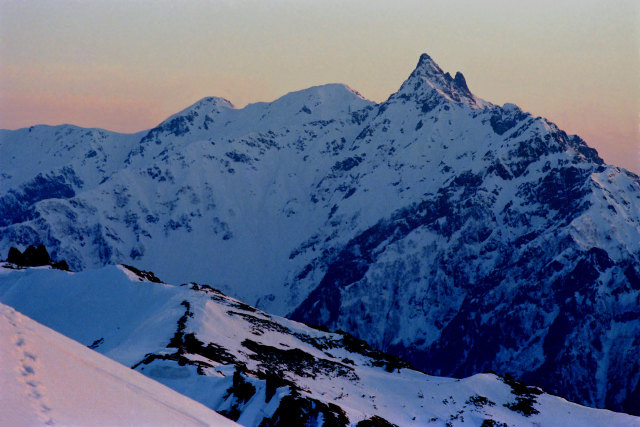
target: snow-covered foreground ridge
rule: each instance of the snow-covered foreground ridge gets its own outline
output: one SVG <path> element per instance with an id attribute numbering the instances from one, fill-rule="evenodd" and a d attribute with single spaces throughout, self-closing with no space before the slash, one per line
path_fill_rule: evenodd
<path id="1" fill-rule="evenodd" d="M 76 270 L 126 262 L 154 272 L 169 281 L 213 283 L 227 293 L 261 309 L 308 323 L 349 331 L 374 347 L 401 356 L 431 374 L 461 377 L 491 370 L 503 374 L 509 373 L 567 398 L 593 406 L 640 413 L 640 342 L 640 180 L 632 173 L 604 163 L 578 136 L 568 135 L 544 118 L 534 117 L 511 104 L 498 106 L 474 97 L 461 74 L 447 74 L 426 54 L 411 75 L 387 101 L 376 105 L 339 83 L 314 87 L 240 109 L 219 98 L 205 98 L 150 130 L 127 136 L 97 129 L 40 126 L 14 131 L 0 131 L 0 254 L 5 255 L 9 247 L 45 244 L 55 259 L 64 259 Z"/>
<path id="2" fill-rule="evenodd" d="M 89 414 L 116 424 L 156 424 L 152 421 L 166 415 L 170 425 L 187 423 L 193 407 L 139 379 L 139 372 L 245 425 L 354 425 L 366 419 L 385 425 L 385 420 L 396 425 L 542 425 L 623 426 L 640 425 L 640 418 L 608 411 L 583 407 L 516 382 L 502 380 L 491 374 L 481 374 L 461 380 L 433 377 L 410 369 L 400 360 L 369 349 L 364 343 L 344 334 L 324 332 L 256 309 L 206 286 L 193 284 L 176 286 L 145 281 L 147 277 L 119 265 L 76 274 L 46 268 L 16 269 L 0 268 L 0 302 L 118 362 L 136 369 L 127 376 L 124 369 L 2 305 L 0 309 L 3 366 L 2 379 L 15 389 L 2 388 L 2 403 L 12 404 L 11 419 L 19 422 L 43 415 L 70 424 Z M 131 420 L 108 418 L 101 395 L 130 411 L 140 409 Z M 167 407 L 153 413 L 153 402 L 161 402 Z M 200 411 L 197 419 L 212 424 Z M 59 388 L 77 385 L 76 391 Z M 82 409 L 73 405 L 82 401 Z M 124 394 L 113 395 L 120 388 Z"/>
<path id="3" fill-rule="evenodd" d="M 0 424 L 4 426 L 74 425 L 129 426 L 155 425 L 196 426 L 232 426 L 237 424 L 194 401 L 110 359 L 105 357 L 17 312 L 4 304 L 0 304 Z"/>

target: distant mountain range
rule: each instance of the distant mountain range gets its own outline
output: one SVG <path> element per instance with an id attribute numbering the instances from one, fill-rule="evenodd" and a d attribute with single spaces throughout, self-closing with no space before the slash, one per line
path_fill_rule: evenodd
<path id="1" fill-rule="evenodd" d="M 39 126 L 0 133 L 0 252 L 7 253 L 9 247 L 44 243 L 55 259 L 65 259 L 73 271 L 122 262 L 153 271 L 170 282 L 202 281 L 259 308 L 303 322 L 348 331 L 377 349 L 401 356 L 428 373 L 459 378 L 486 371 L 510 375 L 582 404 L 640 414 L 640 179 L 629 171 L 605 164 L 580 137 L 568 135 L 548 120 L 528 114 L 512 104 L 497 106 L 473 96 L 462 74 L 448 75 L 427 55 L 422 55 L 416 68 L 396 93 L 380 104 L 371 103 L 344 85 L 332 84 L 291 93 L 271 103 L 257 103 L 238 110 L 222 98 L 205 98 L 148 131 L 125 135 L 97 129 Z"/>

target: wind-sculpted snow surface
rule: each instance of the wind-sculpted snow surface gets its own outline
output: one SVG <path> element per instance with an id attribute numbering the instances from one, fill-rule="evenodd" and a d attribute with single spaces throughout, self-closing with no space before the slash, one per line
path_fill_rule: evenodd
<path id="1" fill-rule="evenodd" d="M 73 270 L 123 262 L 152 270 L 171 281 L 215 282 L 224 291 L 261 308 L 307 322 L 347 330 L 380 349 L 404 356 L 417 366 L 440 375 L 464 376 L 488 370 L 513 374 L 581 403 L 640 413 L 640 367 L 634 359 L 640 348 L 636 338 L 640 323 L 640 181 L 636 175 L 605 163 L 577 136 L 568 135 L 544 118 L 534 117 L 511 104 L 497 106 L 473 96 L 462 74 L 448 75 L 426 54 L 411 75 L 387 101 L 375 105 L 344 85 L 325 85 L 289 94 L 271 103 L 257 103 L 238 110 L 222 98 L 205 98 L 148 131 L 130 135 L 69 127 L 38 127 L 0 133 L 0 188 L 0 251 L 44 242 L 55 259 L 65 259 Z"/>
<path id="2" fill-rule="evenodd" d="M 258 310 L 203 284 L 173 286 L 158 282 L 157 277 L 131 267 L 113 266 L 74 274 L 45 267 L 24 269 L 6 263 L 0 270 L 0 354 L 5 369 L 15 363 L 17 370 L 3 369 L 2 376 L 13 389 L 0 390 L 0 401 L 15 402 L 8 413 L 14 421 L 41 416 L 42 422 L 132 424 L 183 424 L 198 420 L 215 425 L 223 424 L 190 401 L 178 398 L 139 378 L 139 372 L 247 426 L 329 425 L 336 426 L 508 425 L 513 426 L 547 425 L 620 426 L 640 425 L 639 418 L 604 410 L 583 407 L 509 378 L 501 379 L 492 374 L 480 374 L 460 380 L 425 375 L 398 358 L 374 350 L 349 334 L 325 332 Z M 102 361 L 100 356 L 24 317 L 2 303 L 135 370 L 127 374 L 124 367 Z M 74 384 L 83 393 L 60 389 L 60 377 Z M 125 384 L 125 390 L 135 390 L 137 395 L 114 394 L 114 384 Z M 123 418 L 114 418 L 114 406 L 123 409 Z M 163 407 L 152 411 L 157 402 Z"/>

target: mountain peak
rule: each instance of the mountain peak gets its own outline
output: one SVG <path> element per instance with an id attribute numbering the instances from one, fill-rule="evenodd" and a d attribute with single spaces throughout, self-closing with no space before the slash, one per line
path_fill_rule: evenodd
<path id="1" fill-rule="evenodd" d="M 201 99 L 186 109 L 191 109 L 195 108 L 198 109 L 202 108 L 227 109 L 234 109 L 235 107 L 230 101 L 224 98 L 220 97 L 208 96 Z"/>
<path id="2" fill-rule="evenodd" d="M 467 85 L 466 80 L 461 72 L 457 72 L 453 78 L 448 72 L 444 72 L 428 54 L 424 53 L 420 56 L 417 66 L 402 86 L 398 93 L 415 92 L 420 88 L 425 86 L 434 89 L 451 101 L 464 103 L 468 105 L 476 107 L 480 105 L 479 101 L 470 91 Z"/>
<path id="3" fill-rule="evenodd" d="M 431 77 L 444 76 L 445 73 L 443 71 L 435 61 L 427 54 L 423 53 L 420 57 L 417 65 L 411 75 L 412 76 Z"/>
<path id="4" fill-rule="evenodd" d="M 273 108 L 277 110 L 282 117 L 297 115 L 315 120 L 321 119 L 326 120 L 347 112 L 359 110 L 373 104 L 372 101 L 367 100 L 358 92 L 343 84 L 332 83 L 312 87 L 288 93 L 269 104 Z"/>
<path id="5" fill-rule="evenodd" d="M 453 81 L 456 87 L 469 93 L 470 95 L 470 92 L 467 85 L 466 80 L 464 76 L 461 72 L 457 71 L 453 80 Z"/>
<path id="6" fill-rule="evenodd" d="M 301 90 L 293 91 L 279 98 L 275 101 L 294 99 L 301 98 L 305 99 L 312 98 L 318 98 L 319 100 L 336 99 L 341 99 L 347 101 L 357 98 L 365 101 L 369 103 L 372 102 L 365 98 L 357 91 L 345 84 L 339 83 L 331 83 L 309 87 Z"/>

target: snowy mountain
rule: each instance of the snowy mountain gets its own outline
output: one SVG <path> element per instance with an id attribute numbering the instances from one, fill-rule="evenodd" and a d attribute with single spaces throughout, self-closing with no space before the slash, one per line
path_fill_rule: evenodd
<path id="1" fill-rule="evenodd" d="M 237 424 L 194 401 L 132 370 L 127 368 L 44 326 L 37 323 L 7 306 L 0 303 L 0 366 L 0 423 L 7 426 L 48 425 L 131 425 L 232 426 Z"/>
<path id="2" fill-rule="evenodd" d="M 402 360 L 370 349 L 365 343 L 347 334 L 326 332 L 258 310 L 207 286 L 193 283 L 174 287 L 160 282 L 154 275 L 128 267 L 114 266 L 78 273 L 42 268 L 17 269 L 11 263 L 0 267 L 0 353 L 4 367 L 18 364 L 16 370 L 3 369 L 2 379 L 17 390 L 3 387 L 0 391 L 1 402 L 14 402 L 9 413 L 14 421 L 37 414 L 30 404 L 54 421 L 73 424 L 95 416 L 94 423 L 103 420 L 108 424 L 187 424 L 196 420 L 211 425 L 225 425 L 215 415 L 182 396 L 175 397 L 161 386 L 139 376 L 139 372 L 247 426 L 296 425 L 448 425 L 517 426 L 546 425 L 621 426 L 640 425 L 638 417 L 580 406 L 510 379 L 501 379 L 491 374 L 479 374 L 461 380 L 429 376 L 409 368 Z M 36 323 L 2 304 L 6 304 L 104 355 L 133 368 L 129 370 Z M 121 409 L 120 418 L 112 418 Z"/>
<path id="3" fill-rule="evenodd" d="M 378 349 L 400 355 L 428 373 L 460 377 L 491 370 L 516 377 L 583 404 L 640 413 L 640 367 L 635 356 L 640 349 L 640 181 L 636 175 L 605 163 L 579 137 L 566 134 L 544 118 L 534 117 L 511 104 L 497 106 L 473 96 L 462 74 L 448 75 L 426 54 L 411 75 L 387 101 L 375 105 L 344 85 L 331 84 L 291 93 L 273 102 L 252 104 L 239 110 L 222 98 L 206 98 L 147 131 L 130 135 L 64 126 L 42 126 L 0 133 L 0 251 L 42 243 L 75 270 L 115 263 L 132 263 L 174 282 L 195 281 L 209 283 L 259 308 L 309 323 L 349 331 Z"/>

